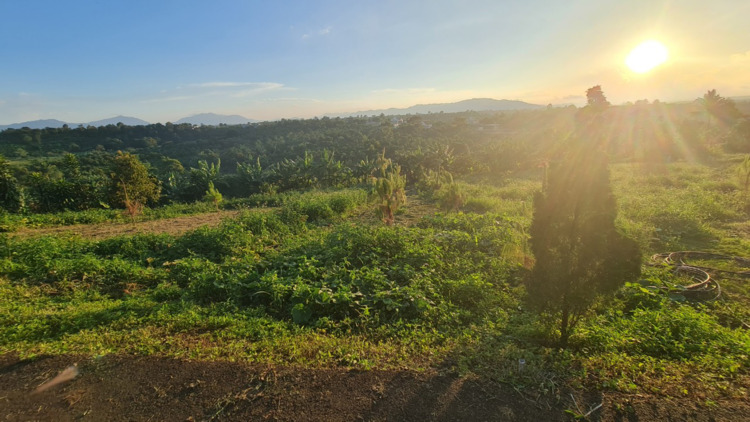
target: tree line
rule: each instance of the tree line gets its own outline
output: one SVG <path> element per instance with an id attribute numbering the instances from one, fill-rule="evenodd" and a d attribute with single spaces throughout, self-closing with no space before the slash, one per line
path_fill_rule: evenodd
<path id="1" fill-rule="evenodd" d="M 734 103 L 711 90 L 692 105 L 642 101 L 622 106 L 610 106 L 599 86 L 588 91 L 591 98 L 587 107 L 551 107 L 536 111 L 441 113 L 422 115 L 285 120 L 234 126 L 200 126 L 172 123 L 130 127 L 121 124 L 96 127 L 29 129 L 10 129 L 0 132 L 0 158 L 0 182 L 0 207 L 9 212 L 49 212 L 107 207 L 124 207 L 124 203 L 112 194 L 118 156 L 127 153 L 143 164 L 160 191 L 148 199 L 148 205 L 202 200 L 210 189 L 229 198 L 247 196 L 256 193 L 347 186 L 365 182 L 376 170 L 378 157 L 384 150 L 408 183 L 437 187 L 455 178 L 470 175 L 499 178 L 513 171 L 533 170 L 570 147 L 565 142 L 573 133 L 591 131 L 606 134 L 598 146 L 614 161 L 667 161 L 705 155 L 717 148 L 732 152 L 750 152 L 750 124 Z"/>

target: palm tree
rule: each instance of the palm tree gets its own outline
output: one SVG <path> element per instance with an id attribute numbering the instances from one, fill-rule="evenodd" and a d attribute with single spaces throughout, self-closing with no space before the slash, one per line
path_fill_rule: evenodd
<path id="1" fill-rule="evenodd" d="M 706 136 L 708 137 L 713 128 L 716 126 L 716 122 L 723 123 L 727 123 L 741 116 L 741 114 L 732 100 L 721 96 L 717 93 L 716 88 L 709 91 L 696 101 L 701 105 L 705 112 L 707 117 L 706 126 Z M 711 144 L 713 143 L 711 138 L 708 143 Z"/>
<path id="2" fill-rule="evenodd" d="M 720 96 L 715 89 L 710 90 L 702 97 L 696 100 L 701 104 L 708 116 L 710 122 L 712 116 L 719 120 L 724 120 L 735 119 L 741 115 L 733 100 Z"/>

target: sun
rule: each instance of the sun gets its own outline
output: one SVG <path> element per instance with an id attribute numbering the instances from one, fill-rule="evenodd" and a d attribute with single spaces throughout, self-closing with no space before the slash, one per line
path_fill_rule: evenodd
<path id="1" fill-rule="evenodd" d="M 649 40 L 643 42 L 634 48 L 628 55 L 625 61 L 626 65 L 634 72 L 639 73 L 645 73 L 660 65 L 666 61 L 668 57 L 668 50 L 661 42 L 653 40 Z"/>

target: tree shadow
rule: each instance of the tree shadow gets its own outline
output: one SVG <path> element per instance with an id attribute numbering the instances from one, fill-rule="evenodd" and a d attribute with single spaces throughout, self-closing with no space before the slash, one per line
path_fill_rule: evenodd
<path id="1" fill-rule="evenodd" d="M 575 409 L 571 400 L 551 395 L 547 397 L 536 397 L 512 386 L 491 381 L 475 376 L 463 376 L 453 373 L 418 374 L 408 373 L 400 373 L 386 384 L 371 408 L 361 416 L 361 420 L 371 421 L 382 420 L 479 421 L 552 421 L 573 419 L 565 411 Z M 578 399 L 587 403 L 601 403 L 601 396 L 588 394 Z M 596 412 L 592 412 L 589 420 L 597 420 Z"/>

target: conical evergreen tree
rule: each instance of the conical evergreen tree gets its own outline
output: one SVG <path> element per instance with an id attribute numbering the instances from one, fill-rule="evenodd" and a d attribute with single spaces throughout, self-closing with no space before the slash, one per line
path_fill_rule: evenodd
<path id="1" fill-rule="evenodd" d="M 566 347 L 569 336 L 582 314 L 598 295 L 614 292 L 628 280 L 636 278 L 640 273 L 640 251 L 636 242 L 622 235 L 615 226 L 616 204 L 610 185 L 607 159 L 603 153 L 582 150 L 577 154 L 573 154 L 550 170 L 544 191 L 537 194 L 534 201 L 534 214 L 530 232 L 531 248 L 536 260 L 535 265 L 526 283 L 529 300 L 538 310 L 560 313 L 560 346 Z"/>

